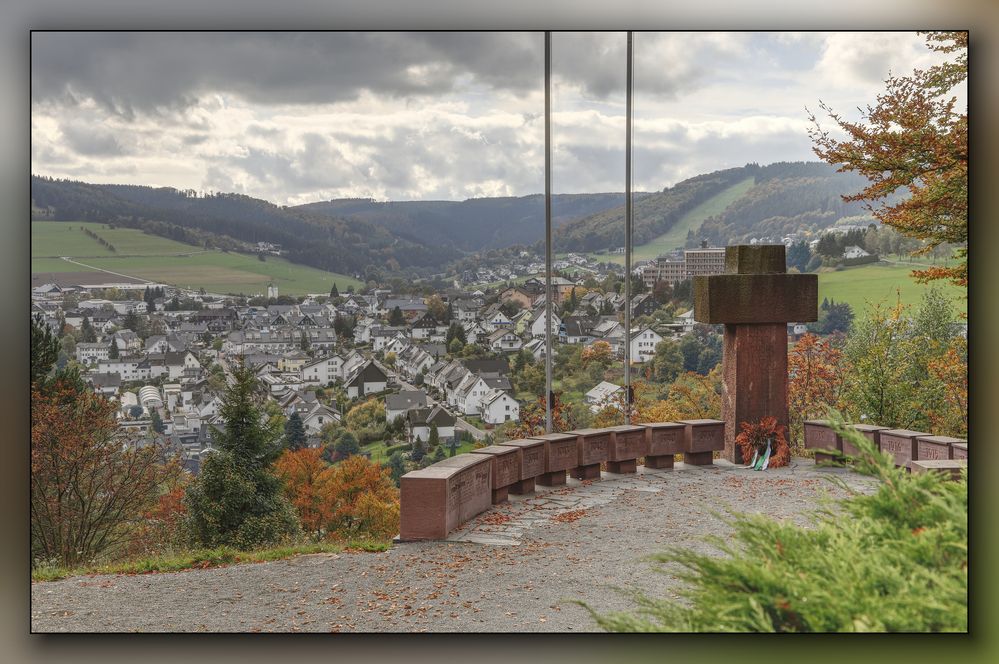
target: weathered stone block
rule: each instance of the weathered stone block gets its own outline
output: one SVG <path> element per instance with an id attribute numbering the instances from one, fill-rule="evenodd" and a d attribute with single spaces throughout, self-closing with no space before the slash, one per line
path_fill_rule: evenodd
<path id="1" fill-rule="evenodd" d="M 764 245 L 759 244 L 755 245 L 743 245 L 727 246 L 725 254 L 725 272 L 732 274 L 753 274 L 786 273 L 786 250 L 784 244 L 774 244 Z"/>
<path id="2" fill-rule="evenodd" d="M 724 274 L 693 277 L 694 309 L 694 319 L 700 322 L 712 324 L 751 324 L 799 322 L 815 321 L 818 317 L 818 274 Z"/>
<path id="3" fill-rule="evenodd" d="M 653 423 L 644 424 L 648 448 L 648 452 L 645 456 L 645 464 L 646 468 L 665 469 L 674 468 L 674 455 L 683 452 L 685 425 L 673 422 Z"/>
<path id="4" fill-rule="evenodd" d="M 874 443 L 875 449 L 880 449 L 880 431 L 889 430 L 889 427 L 884 427 L 876 425 L 859 423 L 847 426 L 858 431 Z M 850 456 L 857 456 L 859 452 L 856 447 L 847 440 L 841 437 L 842 449 L 843 453 Z"/>
<path id="5" fill-rule="evenodd" d="M 488 456 L 492 461 L 492 504 L 497 504 L 507 499 L 508 486 L 520 481 L 521 468 L 520 449 L 516 447 L 493 445 L 474 450 L 470 453 Z"/>
<path id="6" fill-rule="evenodd" d="M 917 458 L 917 447 L 916 438 L 922 436 L 929 436 L 930 434 L 923 432 L 917 432 L 909 430 L 892 429 L 880 432 L 880 448 L 882 452 L 893 455 L 896 466 L 908 468 L 911 461 Z"/>
<path id="7" fill-rule="evenodd" d="M 509 492 L 515 494 L 524 494 L 534 491 L 536 478 L 544 474 L 545 470 L 545 442 L 537 439 L 519 439 L 500 443 L 499 445 L 515 447 L 521 451 L 519 456 L 521 464 L 520 480 L 509 487 Z"/>
<path id="8" fill-rule="evenodd" d="M 916 438 L 916 460 L 948 460 L 953 458 L 951 450 L 951 445 L 955 443 L 967 443 L 962 439 L 946 436 L 921 436 Z"/>
<path id="9" fill-rule="evenodd" d="M 843 463 L 842 454 L 843 439 L 829 426 L 826 420 L 808 420 L 803 423 L 805 446 L 806 448 L 815 450 L 815 464 L 830 463 L 839 464 Z"/>
<path id="10" fill-rule="evenodd" d="M 951 445 L 952 459 L 957 460 L 963 459 L 968 460 L 968 451 L 967 442 L 961 443 L 954 443 Z"/>
<path id="11" fill-rule="evenodd" d="M 400 483 L 400 540 L 444 539 L 449 532 L 488 508 L 492 504 L 491 459 L 488 455 L 462 454 L 422 469 L 413 471 L 402 476 Z"/>
<path id="12" fill-rule="evenodd" d="M 544 441 L 545 447 L 545 469 L 543 474 L 537 478 L 536 483 L 544 486 L 552 486 L 566 484 L 566 471 L 576 466 L 577 450 L 577 436 L 569 433 L 550 433 L 530 437 L 534 439 Z"/>
<path id="13" fill-rule="evenodd" d="M 948 474 L 952 480 L 956 480 L 960 479 L 961 473 L 967 466 L 967 460 L 931 459 L 915 460 L 910 462 L 911 472 L 915 474 L 925 472 L 938 472 Z"/>
<path id="14" fill-rule="evenodd" d="M 725 423 L 719 420 L 709 419 L 679 420 L 684 427 L 684 453 L 699 453 L 723 450 L 725 445 L 724 435 Z"/>
<path id="15" fill-rule="evenodd" d="M 600 479 L 600 464 L 608 461 L 611 438 L 611 431 L 607 429 L 581 429 L 568 432 L 577 436 L 577 466 L 569 471 L 571 476 L 580 479 Z"/>
<path id="16" fill-rule="evenodd" d="M 645 427 L 636 425 L 621 425 L 610 428 L 611 436 L 608 451 L 608 468 L 609 472 L 619 473 L 636 472 L 637 468 L 637 459 L 645 456 L 648 452 L 648 446 Z"/>

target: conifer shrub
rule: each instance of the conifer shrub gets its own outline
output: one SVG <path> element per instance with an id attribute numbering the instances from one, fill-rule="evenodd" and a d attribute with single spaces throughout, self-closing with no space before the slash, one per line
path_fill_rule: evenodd
<path id="1" fill-rule="evenodd" d="M 732 514 L 726 520 L 734 531 L 730 536 L 709 538 L 721 556 L 675 548 L 653 557 L 663 572 L 676 574 L 684 584 L 678 601 L 632 594 L 637 607 L 634 613 L 620 612 L 600 615 L 584 604 L 600 627 L 608 631 L 739 632 L 912 632 L 967 631 L 968 571 L 967 528 L 967 472 L 956 482 L 936 473 L 908 474 L 859 433 L 844 427 L 837 414 L 831 416 L 834 428 L 859 449 L 855 469 L 881 480 L 876 490 L 868 495 L 852 490 L 836 476 L 831 478 L 850 493 L 836 508 L 813 512 L 809 527 L 773 520 L 765 515 Z"/>

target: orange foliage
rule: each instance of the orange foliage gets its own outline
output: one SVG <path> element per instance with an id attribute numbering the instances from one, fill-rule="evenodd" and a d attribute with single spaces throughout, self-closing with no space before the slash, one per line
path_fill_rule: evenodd
<path id="1" fill-rule="evenodd" d="M 360 455 L 354 455 L 325 471 L 324 484 L 324 495 L 329 502 L 330 516 L 327 526 L 329 531 L 338 533 L 341 537 L 364 537 L 389 538 L 399 532 L 399 491 L 392 482 L 388 469 Z"/>
<path id="2" fill-rule="evenodd" d="M 543 395 L 536 401 L 525 405 L 521 410 L 519 424 L 511 429 L 510 434 L 512 439 L 529 437 L 544 434 L 546 429 L 546 403 Z M 552 432 L 558 432 L 567 431 L 572 429 L 563 412 L 564 407 L 558 394 L 554 398 L 554 403 L 552 409 Z"/>
<path id="3" fill-rule="evenodd" d="M 928 414 L 934 432 L 958 437 L 966 437 L 968 429 L 968 370 L 966 358 L 967 342 L 964 338 L 958 337 L 942 356 L 929 360 L 928 372 L 943 385 L 941 403 L 931 408 Z"/>
<path id="4" fill-rule="evenodd" d="M 319 448 L 306 448 L 294 451 L 287 450 L 274 462 L 274 471 L 284 482 L 284 493 L 296 508 L 303 529 L 319 535 L 331 517 L 331 507 L 327 492 L 328 479 L 325 475 L 329 469 L 321 457 L 323 450 Z"/>
<path id="5" fill-rule="evenodd" d="M 824 416 L 827 407 L 836 405 L 843 383 L 843 373 L 841 369 L 842 353 L 828 342 L 810 334 L 806 334 L 797 342 L 788 355 L 788 395 L 789 425 L 792 442 L 801 443 L 804 420 Z"/>
<path id="6" fill-rule="evenodd" d="M 613 351 L 611 346 L 607 341 L 599 340 L 584 348 L 581 353 L 581 359 L 584 368 L 589 366 L 595 362 L 605 366 L 611 363 L 614 359 Z"/>

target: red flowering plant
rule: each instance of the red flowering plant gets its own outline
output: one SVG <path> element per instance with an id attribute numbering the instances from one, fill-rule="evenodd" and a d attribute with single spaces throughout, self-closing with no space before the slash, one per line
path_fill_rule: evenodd
<path id="1" fill-rule="evenodd" d="M 781 467 L 787 465 L 790 460 L 790 447 L 784 435 L 785 427 L 778 424 L 776 418 L 771 416 L 762 417 L 757 423 L 741 422 L 741 432 L 734 440 L 739 446 L 744 459 L 761 460 L 756 469 L 763 469 L 762 461 L 766 455 L 768 447 L 770 451 L 767 467 Z"/>

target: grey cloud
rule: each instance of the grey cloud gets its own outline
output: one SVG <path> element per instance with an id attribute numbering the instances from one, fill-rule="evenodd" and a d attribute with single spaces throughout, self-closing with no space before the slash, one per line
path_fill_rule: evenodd
<path id="1" fill-rule="evenodd" d="M 127 152 L 115 136 L 109 131 L 91 126 L 72 122 L 61 124 L 60 129 L 69 147 L 79 154 L 86 156 L 120 156 Z"/>
<path id="2" fill-rule="evenodd" d="M 521 90 L 542 85 L 541 34 L 501 33 L 56 33 L 37 32 L 32 39 L 32 91 L 35 102 L 71 103 L 87 96 L 117 114 L 131 118 L 136 111 L 167 111 L 189 105 L 196 96 L 211 92 L 230 92 L 257 103 L 325 103 L 355 99 L 364 90 L 397 96 L 442 94 L 452 90 L 458 77 L 466 74 L 491 87 Z"/>

